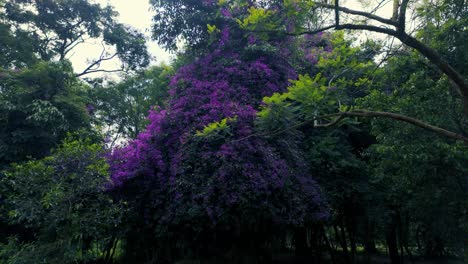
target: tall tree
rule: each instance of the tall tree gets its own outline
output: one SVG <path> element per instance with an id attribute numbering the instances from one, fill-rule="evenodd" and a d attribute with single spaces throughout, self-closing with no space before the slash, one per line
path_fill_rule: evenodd
<path id="1" fill-rule="evenodd" d="M 52 0 L 13 0 L 1 5 L 5 12 L 0 18 L 2 23 L 9 25 L 10 33 L 16 37 L 24 37 L 34 44 L 33 52 L 42 60 L 62 61 L 68 58 L 72 50 L 77 46 L 91 39 L 102 41 L 102 52 L 99 57 L 94 59 L 83 71 L 76 73 L 77 77 L 96 72 L 110 72 L 137 69 L 148 65 L 149 59 L 143 34 L 116 21 L 118 13 L 108 6 L 103 8 L 98 4 L 93 4 L 85 0 L 58 1 Z M 122 66 L 118 69 L 101 69 L 101 63 L 119 57 Z"/>
<path id="2" fill-rule="evenodd" d="M 407 27 L 408 21 L 407 17 L 410 8 L 417 9 L 419 4 L 415 1 L 405 0 L 394 0 L 392 17 L 386 18 L 375 14 L 379 9 L 381 4 L 376 5 L 371 12 L 367 12 L 359 10 L 355 10 L 341 6 L 338 0 L 331 4 L 315 1 L 307 1 L 310 7 L 301 12 L 311 12 L 316 14 L 322 10 L 327 10 L 334 14 L 334 20 L 331 24 L 327 19 L 322 19 L 313 26 L 297 28 L 294 32 L 289 32 L 294 35 L 307 34 L 315 33 L 331 29 L 342 30 L 361 30 L 384 34 L 396 38 L 409 47 L 413 48 L 426 58 L 452 81 L 454 87 L 462 98 L 464 102 L 463 114 L 468 115 L 468 85 L 463 67 L 452 62 L 447 56 L 443 56 L 448 52 L 439 52 L 436 47 L 428 45 L 433 43 L 424 40 L 408 32 Z M 430 8 L 428 3 L 422 3 L 420 9 L 419 16 L 422 16 L 423 27 L 439 25 L 442 31 L 444 26 L 447 29 L 465 39 L 467 35 L 463 33 L 467 18 L 468 9 L 464 0 L 441 0 L 435 2 Z M 458 42 L 451 42 L 457 45 L 450 53 L 463 52 L 465 41 L 461 40 Z M 356 22 L 356 18 L 366 21 L 364 23 Z M 432 16 L 435 12 L 439 15 Z M 299 3 L 300 1 L 292 1 Z"/>

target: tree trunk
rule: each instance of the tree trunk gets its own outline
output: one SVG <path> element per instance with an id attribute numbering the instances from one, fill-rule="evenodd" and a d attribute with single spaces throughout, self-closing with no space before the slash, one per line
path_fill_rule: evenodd
<path id="1" fill-rule="evenodd" d="M 398 251 L 397 238 L 397 228 L 395 220 L 395 216 L 392 216 L 392 217 L 389 224 L 387 228 L 386 237 L 387 247 L 388 245 L 389 256 L 392 264 L 400 264 L 400 260 Z"/>
<path id="2" fill-rule="evenodd" d="M 341 244 L 343 251 L 344 256 L 346 263 L 351 263 L 351 261 L 347 245 L 347 241 L 345 228 L 344 226 L 343 219 L 340 220 L 341 239 Z"/>
<path id="3" fill-rule="evenodd" d="M 355 223 L 354 219 L 352 219 L 346 218 L 348 219 L 346 227 L 348 232 L 351 250 L 351 262 L 354 263 L 355 263 L 356 259 L 356 248 L 355 229 Z M 351 215 L 350 217 L 352 217 Z"/>
<path id="4" fill-rule="evenodd" d="M 365 251 L 369 254 L 373 254 L 377 253 L 377 251 L 374 239 L 374 227 L 373 223 L 370 223 L 370 220 L 367 218 L 365 222 L 365 230 L 364 245 Z"/>
<path id="5" fill-rule="evenodd" d="M 322 232 L 325 243 L 330 255 L 331 261 L 332 264 L 336 264 L 335 256 L 333 247 L 332 246 L 330 242 L 330 241 L 327 236 L 325 227 L 322 227 Z"/>
<path id="6" fill-rule="evenodd" d="M 294 237 L 295 247 L 295 254 L 298 256 L 302 256 L 306 255 L 307 251 L 307 233 L 305 228 L 301 227 L 295 229 Z"/>

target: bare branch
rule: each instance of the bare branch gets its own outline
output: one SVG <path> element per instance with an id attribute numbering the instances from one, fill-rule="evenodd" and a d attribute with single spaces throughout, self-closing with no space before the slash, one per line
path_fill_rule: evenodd
<path id="1" fill-rule="evenodd" d="M 105 61 L 111 60 L 117 56 L 118 54 L 117 52 L 111 56 L 109 57 L 104 57 L 106 50 L 105 46 L 102 42 L 103 49 L 99 57 L 100 58 L 96 60 L 88 66 L 85 70 L 78 74 L 75 74 L 76 77 L 79 77 L 90 73 L 101 72 L 112 72 L 123 71 L 121 70 L 110 70 L 112 71 L 104 70 L 98 70 L 102 62 Z"/>
<path id="2" fill-rule="evenodd" d="M 330 9 L 338 10 L 344 13 L 361 16 L 374 20 L 378 21 L 382 23 L 394 26 L 398 26 L 396 22 L 389 19 L 384 18 L 371 13 L 355 10 L 344 7 L 340 7 L 337 2 L 336 0 L 334 5 L 326 4 L 316 2 L 315 5 L 321 7 L 325 8 Z"/>
<path id="3" fill-rule="evenodd" d="M 396 31 L 388 28 L 379 27 L 379 26 L 368 25 L 348 24 L 342 24 L 335 28 L 338 30 L 344 29 L 355 30 L 362 30 L 371 31 L 375 32 L 389 35 L 393 36 L 398 37 Z"/>
<path id="4" fill-rule="evenodd" d="M 103 69 L 99 69 L 97 70 L 89 70 L 75 75 L 76 77 L 80 77 L 84 75 L 93 73 L 102 72 L 109 73 L 118 72 L 122 72 L 123 70 L 123 69 L 107 70 Z"/>

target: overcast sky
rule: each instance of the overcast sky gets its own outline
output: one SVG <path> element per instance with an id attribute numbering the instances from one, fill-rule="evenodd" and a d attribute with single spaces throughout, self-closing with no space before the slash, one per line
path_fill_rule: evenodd
<path id="1" fill-rule="evenodd" d="M 151 39 L 151 23 L 153 14 L 150 9 L 149 0 L 93 0 L 103 6 L 110 5 L 119 13 L 119 22 L 129 25 L 143 32 L 148 39 L 148 48 L 150 53 L 154 58 L 152 62 L 153 65 L 162 63 L 169 64 L 173 56 L 158 46 L 156 42 Z M 99 42 L 95 43 L 90 42 L 78 46 L 70 58 L 77 72 L 81 71 L 89 65 L 88 61 L 99 57 L 102 50 L 102 46 Z M 118 65 L 117 60 L 112 63 L 103 64 L 102 68 L 109 69 L 115 69 Z"/>
<path id="2" fill-rule="evenodd" d="M 109 5 L 113 6 L 116 11 L 120 14 L 119 19 L 120 22 L 135 27 L 146 35 L 148 39 L 148 48 L 151 54 L 154 58 L 152 62 L 153 65 L 164 63 L 170 63 L 172 56 L 157 45 L 155 41 L 151 40 L 151 26 L 153 13 L 150 9 L 149 0 L 89 0 L 98 3 L 104 6 Z M 90 60 L 98 58 L 102 50 L 102 45 L 98 42 L 96 43 L 86 43 L 79 46 L 75 49 L 73 54 L 69 58 L 72 62 L 75 69 L 78 72 L 84 69 L 88 65 Z M 342 1 L 343 5 L 349 8 L 358 9 L 356 10 L 362 9 L 361 2 L 368 6 L 373 6 L 382 1 L 368 0 L 350 0 L 346 1 Z M 392 10 L 391 9 L 392 0 L 384 0 L 383 6 L 377 14 L 386 17 L 390 18 Z M 119 65 L 116 61 L 103 64 L 102 68 L 109 69 L 116 69 Z"/>

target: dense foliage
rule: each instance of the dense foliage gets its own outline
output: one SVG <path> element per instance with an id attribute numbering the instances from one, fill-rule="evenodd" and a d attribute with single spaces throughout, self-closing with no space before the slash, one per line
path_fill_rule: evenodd
<path id="1" fill-rule="evenodd" d="M 421 1 L 395 1 L 392 18 L 378 16 L 379 5 L 363 4 L 367 12 L 344 7 L 340 1 L 284 0 L 153 0 L 153 37 L 161 46 L 178 53 L 172 64 L 147 67 L 150 61 L 143 34 L 118 22 L 115 10 L 85 0 L 0 0 L 0 263 L 335 263 L 391 263 L 447 261 L 462 263 L 467 226 L 468 122 L 466 83 L 466 42 L 467 1 L 453 0 Z M 86 70 L 74 69 L 68 59 L 73 49 L 90 38 L 103 42 L 103 54 L 92 60 Z M 118 79 L 87 74 L 114 71 L 100 68 L 102 62 L 119 57 L 121 64 Z M 392 36 L 401 41 L 402 46 L 376 38 L 363 40 L 362 30 Z"/>
<path id="2" fill-rule="evenodd" d="M 0 70 L 0 132 L 0 167 L 5 166 L 12 162 L 24 161 L 26 157 L 41 158 L 48 154 L 51 148 L 66 136 L 67 132 L 76 131 L 90 127 L 90 118 L 85 106 L 89 101 L 86 90 L 73 75 L 70 63 L 56 63 L 40 62 L 28 68 L 17 70 Z"/>
<path id="3" fill-rule="evenodd" d="M 171 81 L 170 98 L 166 110 L 153 110 L 149 117 L 150 123 L 146 130 L 124 148 L 114 150 L 110 159 L 113 188 L 125 191 L 129 188 L 140 188 L 145 184 L 153 187 L 140 190 L 148 195 L 146 204 L 140 209 L 151 224 L 156 237 L 176 236 L 179 243 L 192 243 L 206 247 L 213 246 L 230 248 L 232 243 L 243 241 L 255 236 L 260 248 L 272 236 L 264 230 L 268 226 L 278 229 L 303 225 L 326 219 L 327 210 L 318 188 L 306 169 L 298 144 L 298 137 L 271 143 L 265 138 L 249 136 L 257 131 L 255 127 L 256 110 L 262 97 L 285 90 L 290 79 L 295 78 L 293 69 L 284 65 L 285 60 L 265 52 L 248 50 L 239 54 L 222 45 L 216 51 L 180 69 Z M 189 233 L 203 239 L 183 239 Z M 216 239 L 218 232 L 224 235 Z M 132 191 L 130 199 L 136 194 Z M 166 226 L 162 231 L 159 226 Z"/>
<path id="4" fill-rule="evenodd" d="M 36 261 L 42 259 L 48 263 L 73 263 L 95 259 L 103 255 L 112 253 L 115 249 L 115 240 L 118 236 L 117 228 L 121 223 L 124 207 L 114 203 L 110 196 L 105 192 L 103 187 L 107 179 L 107 172 L 108 166 L 103 156 L 103 148 L 98 144 L 94 144 L 89 140 L 76 140 L 68 139 L 47 158 L 15 166 L 7 172 L 2 180 L 2 187 L 9 192 L 6 206 L 12 209 L 9 213 L 11 221 L 18 224 L 22 224 L 27 227 L 33 240 L 29 243 L 19 244 L 20 250 L 13 255 L 0 251 L 0 254 L 12 263 L 40 263 Z M 8 243 L 19 243 L 13 237 Z"/>

